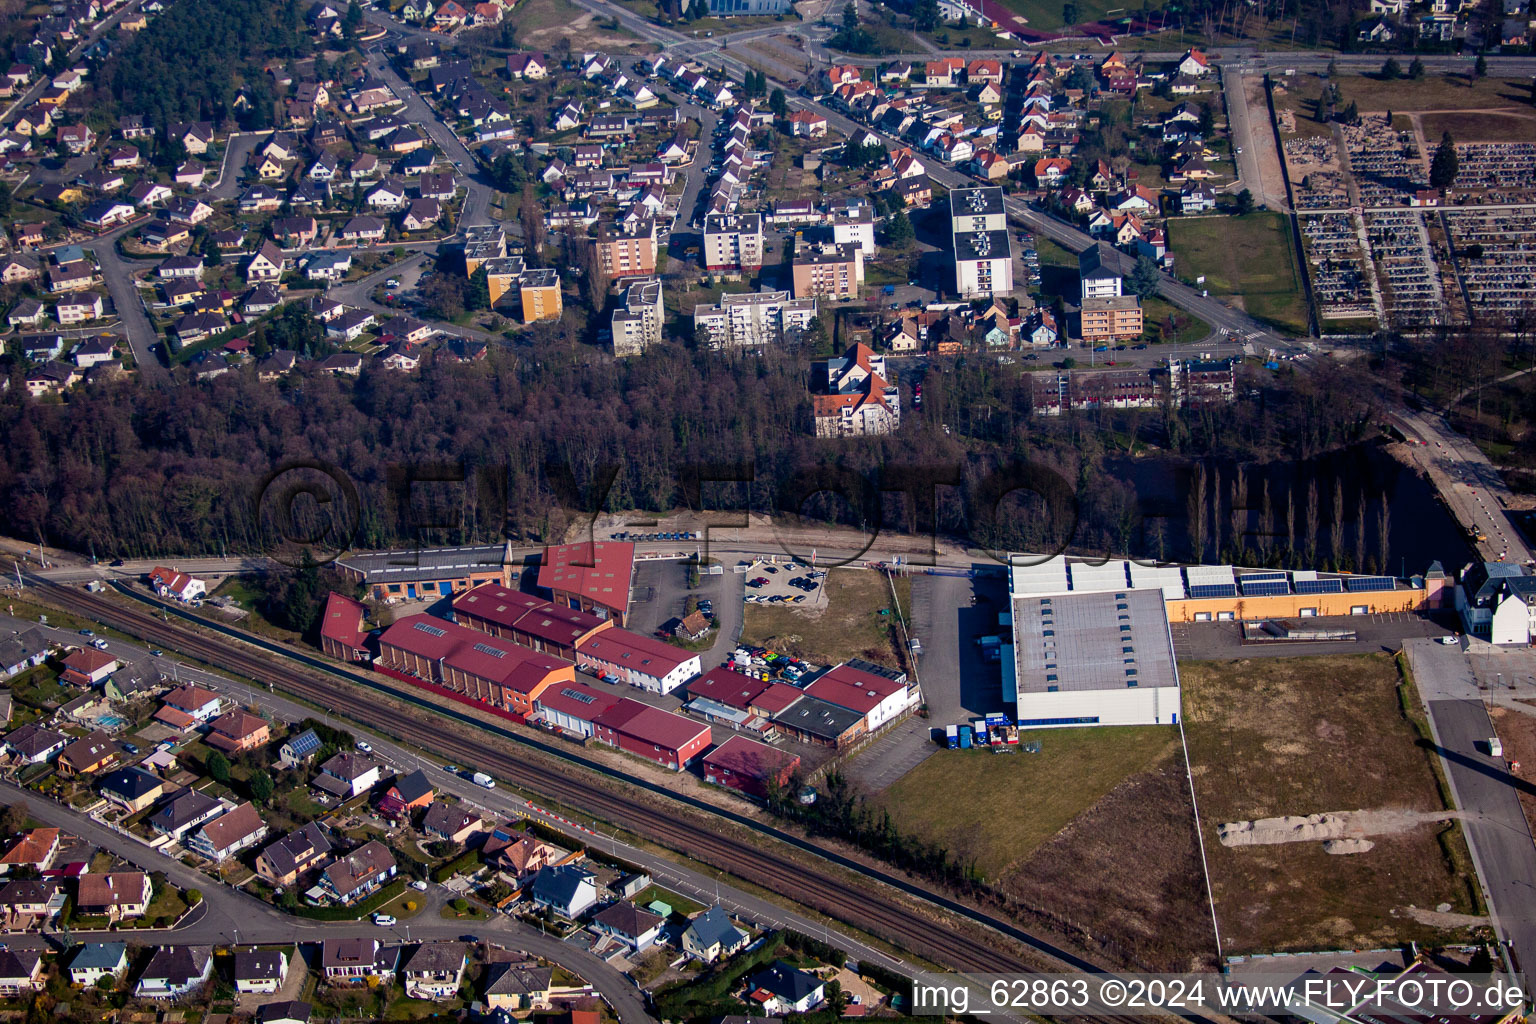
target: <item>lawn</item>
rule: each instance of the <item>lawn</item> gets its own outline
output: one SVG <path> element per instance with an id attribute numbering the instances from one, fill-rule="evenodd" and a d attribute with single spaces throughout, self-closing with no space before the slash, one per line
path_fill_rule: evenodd
<path id="1" fill-rule="evenodd" d="M 881 610 L 891 608 L 891 590 L 884 574 L 869 570 L 843 567 L 831 569 L 823 582 L 827 590 L 827 607 L 818 613 L 807 605 L 793 609 L 777 605 L 750 604 L 745 607 L 741 643 L 766 647 L 820 664 L 835 664 L 856 657 L 889 666 L 902 666 L 894 614 L 880 615 Z M 897 582 L 899 594 L 903 587 L 911 588 L 908 579 Z M 902 597 L 903 613 L 908 611 L 908 598 Z"/>
<path id="2" fill-rule="evenodd" d="M 1420 119 L 1425 141 L 1432 146 L 1437 144 L 1443 133 L 1449 131 L 1457 142 L 1536 142 L 1536 117 L 1528 111 L 1521 113 L 1512 112 L 1444 113 L 1422 115 Z"/>
<path id="3" fill-rule="evenodd" d="M 1410 904 L 1424 909 L 1444 902 L 1460 913 L 1476 913 L 1475 885 L 1459 826 L 1424 825 L 1396 835 L 1372 837 L 1376 847 L 1358 855 L 1329 856 L 1317 842 L 1229 848 L 1216 841 L 1218 824 L 1262 817 L 1383 808 L 1435 811 L 1444 806 L 1427 741 L 1403 707 L 1418 705 L 1389 656 L 1373 654 L 1181 664 L 1186 729 L 1216 905 L 1227 953 L 1396 946 L 1412 940 L 1436 945 L 1464 939 L 1465 934 L 1416 923 L 1400 914 Z"/>
<path id="4" fill-rule="evenodd" d="M 1431 110 L 1475 110 L 1515 105 L 1529 108 L 1530 92 L 1528 80 L 1509 80 L 1491 77 L 1473 80 L 1464 75 L 1427 75 L 1417 80 L 1404 78 L 1388 81 L 1375 76 L 1340 74 L 1331 79 L 1339 86 L 1345 107 L 1353 100 L 1362 112 L 1391 110 L 1398 113 Z M 1302 94 L 1310 99 L 1320 92 L 1321 82 L 1315 78 L 1295 79 Z"/>
<path id="5" fill-rule="evenodd" d="M 515 20 L 518 27 L 518 45 L 525 48 L 553 48 L 560 37 L 569 40 L 572 50 L 579 52 L 585 49 L 629 49 L 638 43 L 637 36 L 620 26 L 615 30 L 606 19 L 600 19 L 565 0 L 526 0 L 518 6 Z"/>
<path id="6" fill-rule="evenodd" d="M 1165 342 L 1184 344 L 1199 342 L 1211 333 L 1210 325 L 1176 307 L 1163 299 L 1156 297 L 1143 300 L 1144 321 L 1145 325 L 1144 339 L 1150 343 Z M 1171 334 L 1167 329 L 1169 317 L 1173 318 L 1174 329 Z"/>
<path id="7" fill-rule="evenodd" d="M 702 905 L 680 894 L 653 884 L 637 895 L 632 901 L 635 905 L 643 907 L 657 900 L 670 905 L 675 913 L 688 917 L 705 909 Z"/>
<path id="8" fill-rule="evenodd" d="M 1279 213 L 1258 212 L 1239 217 L 1185 219 L 1171 218 L 1168 222 L 1170 250 L 1176 255 L 1179 277 L 1193 286 L 1207 288 L 1213 296 L 1233 296 L 1249 314 L 1292 331 L 1305 332 L 1307 324 L 1306 306 L 1287 219 Z M 1205 277 L 1203 285 L 1195 282 L 1200 275 Z"/>
<path id="9" fill-rule="evenodd" d="M 1021 742 L 1036 740 L 1043 744 L 1040 754 L 995 755 L 988 750 L 944 751 L 931 756 L 880 795 L 879 803 L 890 812 L 900 830 L 943 845 L 961 862 L 973 860 L 989 881 L 1000 882 L 1039 847 L 1127 778 L 1172 755 L 1177 747 L 1178 733 L 1163 727 L 1044 730 L 1021 733 Z"/>

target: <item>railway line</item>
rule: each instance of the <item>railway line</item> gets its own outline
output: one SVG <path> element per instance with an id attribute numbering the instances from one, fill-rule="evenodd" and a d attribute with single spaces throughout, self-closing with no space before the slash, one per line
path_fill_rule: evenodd
<path id="1" fill-rule="evenodd" d="M 220 668 L 270 685 L 417 746 L 497 775 L 521 789 L 589 810 L 595 816 L 808 907 L 853 924 L 933 962 L 961 971 L 1026 975 L 1036 970 L 1020 956 L 965 934 L 941 931 L 878 888 L 857 889 L 822 869 L 794 860 L 777 850 L 680 820 L 638 799 L 590 782 L 575 774 L 552 771 L 522 759 L 497 740 L 540 751 L 755 830 L 767 838 L 801 848 L 837 866 L 961 916 L 1020 943 L 1071 970 L 1102 974 L 1100 967 L 1024 932 L 1010 923 L 746 817 L 704 803 L 537 740 L 426 701 L 409 689 L 373 679 L 115 586 L 153 610 L 138 611 L 90 593 L 34 577 L 28 577 L 63 608 Z M 394 711 L 352 688 L 361 687 L 472 726 L 486 738 L 464 737 L 434 727 L 430 717 Z M 183 618 L 242 642 L 231 645 L 160 618 L 156 612 Z M 297 667 L 301 665 L 353 685 L 337 686 Z M 1202 1024 L 1211 1024 L 1203 1017 L 1184 1015 Z M 1097 1017 L 1118 1023 L 1122 1018 Z"/>

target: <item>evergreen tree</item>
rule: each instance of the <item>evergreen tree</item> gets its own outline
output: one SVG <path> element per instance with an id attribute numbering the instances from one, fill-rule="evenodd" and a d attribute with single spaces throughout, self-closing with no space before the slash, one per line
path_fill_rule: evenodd
<path id="1" fill-rule="evenodd" d="M 1245 215 L 1252 212 L 1254 208 L 1254 200 L 1253 195 L 1250 189 L 1244 188 L 1238 194 L 1236 198 L 1237 208 L 1238 215 Z"/>
<path id="2" fill-rule="evenodd" d="M 1433 156 L 1430 171 L 1430 184 L 1437 189 L 1448 189 L 1454 184 L 1458 171 L 1458 159 L 1453 138 L 1447 130 L 1443 136 Z"/>
<path id="3" fill-rule="evenodd" d="M 483 264 L 469 277 L 465 305 L 469 310 L 480 310 L 489 309 L 491 304 L 489 292 L 488 275 L 487 267 Z"/>
<path id="4" fill-rule="evenodd" d="M 1425 66 L 1422 60 L 1416 56 L 1410 64 L 1408 71 L 1408 77 L 1413 80 L 1421 80 L 1425 73 Z"/>
<path id="5" fill-rule="evenodd" d="M 887 219 L 885 227 L 887 243 L 894 247 L 901 248 L 910 245 L 915 239 L 915 231 L 909 217 L 904 210 L 898 210 Z"/>
<path id="6" fill-rule="evenodd" d="M 1398 79 L 1402 73 L 1400 65 L 1396 59 L 1389 57 L 1383 65 L 1380 74 L 1381 79 L 1390 81 Z"/>
<path id="7" fill-rule="evenodd" d="M 787 117 L 789 113 L 787 98 L 782 88 L 775 88 L 769 98 L 769 108 L 776 118 L 782 119 Z"/>
<path id="8" fill-rule="evenodd" d="M 231 766 L 226 756 L 218 751 L 212 751 L 208 756 L 205 762 L 205 768 L 209 776 L 216 782 L 222 784 L 228 784 L 231 777 Z"/>
<path id="9" fill-rule="evenodd" d="M 1485 55 L 1479 54 L 1476 59 L 1474 66 L 1474 78 L 1480 78 L 1485 77 L 1487 73 L 1488 67 Z"/>
<path id="10" fill-rule="evenodd" d="M 857 29 L 859 24 L 856 4 L 854 0 L 850 0 L 844 6 L 842 14 L 842 26 L 845 31 L 851 32 Z"/>
<path id="11" fill-rule="evenodd" d="M 261 770 L 252 774 L 249 780 L 249 786 L 252 798 L 258 805 L 265 805 L 270 801 L 275 789 L 274 781 L 268 772 Z"/>
<path id="12" fill-rule="evenodd" d="M 913 11 L 914 27 L 919 31 L 931 31 L 937 27 L 940 21 L 940 13 L 937 0 L 915 0 Z"/>
<path id="13" fill-rule="evenodd" d="M 1149 298 L 1157 295 L 1161 286 L 1161 275 L 1156 263 L 1150 256 L 1142 255 L 1137 258 L 1132 272 L 1127 281 L 1127 286 L 1132 293 L 1143 298 Z"/>

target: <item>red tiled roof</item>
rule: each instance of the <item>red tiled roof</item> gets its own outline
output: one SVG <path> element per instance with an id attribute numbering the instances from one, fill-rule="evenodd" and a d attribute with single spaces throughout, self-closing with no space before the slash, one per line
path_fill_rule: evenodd
<path id="1" fill-rule="evenodd" d="M 753 698 L 769 688 L 769 684 L 751 678 L 742 673 L 727 668 L 715 668 L 689 683 L 687 689 L 691 697 L 703 697 L 731 707 L 745 709 L 753 703 Z"/>
<path id="2" fill-rule="evenodd" d="M 805 694 L 863 714 L 869 713 L 884 699 L 905 688 L 892 680 L 853 668 L 845 664 L 833 668 L 804 689 Z"/>
<path id="3" fill-rule="evenodd" d="M 800 758 L 795 754 L 766 745 L 738 734 L 731 737 L 703 758 L 705 768 L 712 766 L 725 769 L 736 775 L 754 779 L 765 779 L 788 767 L 798 765 Z"/>
<path id="4" fill-rule="evenodd" d="M 627 542 L 583 542 L 549 547 L 545 549 L 537 585 L 558 593 L 576 594 L 607 607 L 620 609 L 627 608 L 634 558 L 634 544 Z"/>
<path id="5" fill-rule="evenodd" d="M 674 750 L 682 748 L 709 730 L 707 726 L 629 698 L 620 698 L 614 705 L 594 718 L 594 724 L 622 733 L 640 742 L 653 744 Z"/>
<path id="6" fill-rule="evenodd" d="M 346 647 L 361 649 L 365 646 L 366 632 L 363 628 L 367 608 L 359 602 L 338 593 L 330 592 L 322 618 L 321 635 Z"/>

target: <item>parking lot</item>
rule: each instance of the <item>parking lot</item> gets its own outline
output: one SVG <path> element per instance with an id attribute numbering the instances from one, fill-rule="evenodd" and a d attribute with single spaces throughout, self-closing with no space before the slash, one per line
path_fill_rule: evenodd
<path id="1" fill-rule="evenodd" d="M 745 568 L 743 602 L 751 604 L 791 604 L 809 612 L 818 612 L 826 607 L 826 592 L 821 583 L 826 573 L 798 563 L 775 564 L 766 562 L 754 562 Z"/>

